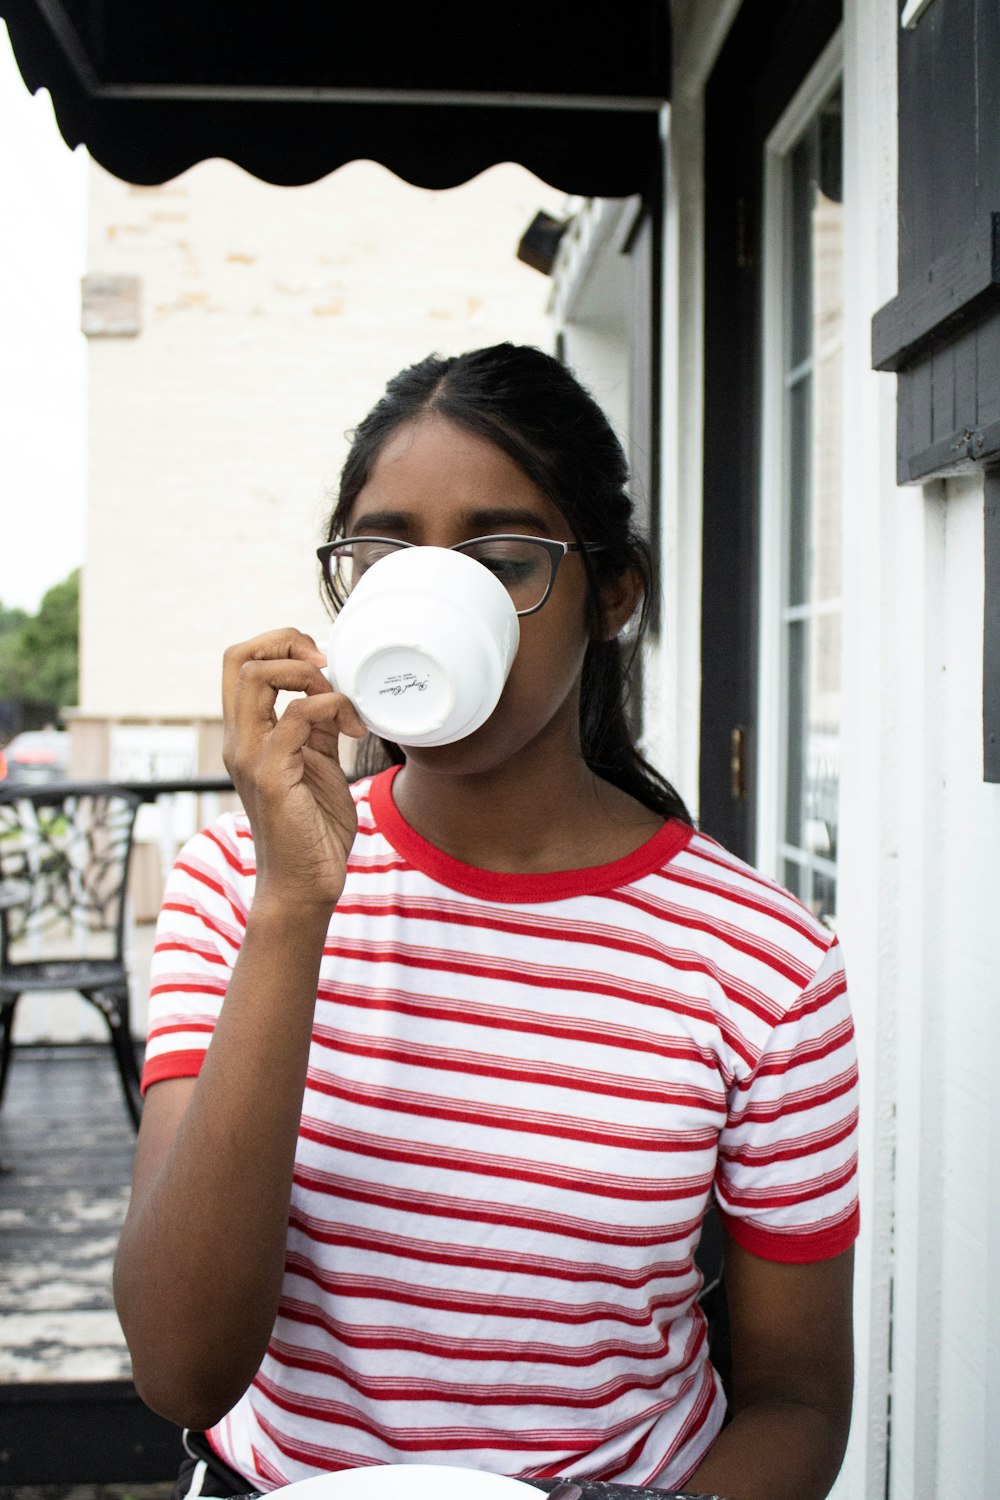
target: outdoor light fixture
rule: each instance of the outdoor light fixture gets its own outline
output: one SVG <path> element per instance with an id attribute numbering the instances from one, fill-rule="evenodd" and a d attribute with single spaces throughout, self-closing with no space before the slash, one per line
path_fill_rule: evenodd
<path id="1" fill-rule="evenodd" d="M 517 258 L 521 261 L 545 275 L 551 275 L 560 243 L 570 221 L 555 218 L 544 211 L 538 211 L 523 234 L 517 248 Z"/>

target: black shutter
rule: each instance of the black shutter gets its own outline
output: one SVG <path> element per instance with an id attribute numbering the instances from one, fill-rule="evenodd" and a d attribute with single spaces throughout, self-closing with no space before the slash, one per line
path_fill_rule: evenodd
<path id="1" fill-rule="evenodd" d="M 898 374 L 897 464 L 900 483 L 921 482 L 989 464 L 985 482 L 984 777 L 1000 783 L 1000 471 L 994 467 L 1000 457 L 1000 7 L 995 0 L 933 0 L 912 29 L 900 28 L 898 44 L 899 294 L 874 316 L 872 334 L 873 366 Z"/>
<path id="2" fill-rule="evenodd" d="M 959 472 L 1000 455 L 1000 9 L 995 0 L 933 0 L 914 28 L 898 31 L 899 101 L 899 294 L 874 316 L 872 346 L 874 367 L 898 372 L 898 471 L 900 483 L 914 483 Z"/>
<path id="3" fill-rule="evenodd" d="M 761 242 L 764 142 L 842 21 L 840 0 L 745 0 L 716 63 L 705 95 L 705 351 L 701 649 L 700 772 L 699 806 L 701 827 L 741 857 L 754 860 L 753 750 L 756 727 L 757 572 L 760 450 Z"/>

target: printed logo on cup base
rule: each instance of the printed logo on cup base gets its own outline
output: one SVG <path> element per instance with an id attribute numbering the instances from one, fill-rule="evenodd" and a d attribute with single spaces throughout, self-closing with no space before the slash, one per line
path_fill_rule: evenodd
<path id="1" fill-rule="evenodd" d="M 405 673 L 401 674 L 395 674 L 385 679 L 385 685 L 378 689 L 379 694 L 397 697 L 412 689 L 422 692 L 426 690 L 430 682 L 429 675 L 419 679 L 414 673 Z"/>

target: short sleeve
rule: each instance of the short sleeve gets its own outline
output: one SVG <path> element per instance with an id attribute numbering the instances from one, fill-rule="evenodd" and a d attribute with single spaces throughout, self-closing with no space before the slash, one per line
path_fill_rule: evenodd
<path id="1" fill-rule="evenodd" d="M 207 1051 L 244 933 L 253 887 L 255 868 L 249 826 L 244 815 L 227 814 L 193 838 L 182 848 L 168 879 L 156 929 L 150 980 L 149 1017 L 142 1089 L 165 1079 L 196 1076 Z"/>
<path id="2" fill-rule="evenodd" d="M 857 1162 L 858 1085 L 855 1040 L 840 947 L 834 941 L 812 979 L 774 1027 L 752 1071 L 730 1089 L 727 1120 L 720 1139 L 715 1188 L 725 1228 L 738 1245 L 767 1260 L 802 1263 L 830 1258 L 851 1246 L 858 1231 Z"/>

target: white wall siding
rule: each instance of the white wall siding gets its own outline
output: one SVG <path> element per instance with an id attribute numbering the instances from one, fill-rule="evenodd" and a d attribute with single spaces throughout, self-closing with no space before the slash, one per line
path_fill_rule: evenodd
<path id="1" fill-rule="evenodd" d="M 661 534 L 661 627 L 659 639 L 650 652 L 647 744 L 650 757 L 665 770 L 697 818 L 699 798 L 699 746 L 701 686 L 702 480 L 703 381 L 695 374 L 703 368 L 704 291 L 703 286 L 703 105 L 700 87 L 685 87 L 679 76 L 670 110 L 667 134 L 663 282 L 663 310 Z"/>
<path id="2" fill-rule="evenodd" d="M 627 446 L 629 421 L 628 342 L 629 267 L 620 249 L 634 218 L 635 200 L 571 200 L 572 218 L 561 240 L 554 268 L 549 310 L 561 337 L 563 360 L 598 401 L 623 444 Z"/>
<path id="3" fill-rule="evenodd" d="M 843 24 L 844 94 L 845 283 L 843 490 L 844 701 L 841 747 L 839 925 L 847 959 L 858 1038 L 861 1078 L 860 1170 L 862 1217 L 855 1272 L 856 1390 L 850 1446 L 836 1494 L 840 1500 L 882 1497 L 887 1467 L 893 1207 L 893 1158 L 896 1130 L 896 1009 L 899 990 L 898 933 L 900 862 L 897 841 L 899 690 L 894 658 L 899 610 L 910 605 L 891 584 L 898 519 L 913 510 L 914 495 L 895 485 L 895 382 L 870 370 L 870 318 L 896 290 L 896 16 L 890 0 L 847 0 Z"/>
<path id="4" fill-rule="evenodd" d="M 986 1495 L 999 1484 L 989 1453 L 1000 1398 L 995 1353 L 999 1340 L 1000 1200 L 994 1147 L 1000 1145 L 995 1090 L 996 1064 L 1000 1054 L 1000 972 L 992 941 L 1000 907 L 1000 787 L 982 782 L 983 504 L 981 481 L 976 477 L 947 483 L 943 497 L 927 502 L 937 512 L 935 535 L 940 538 L 941 636 L 936 663 L 942 709 L 937 754 L 940 843 L 928 849 L 938 904 L 929 962 L 941 1049 L 931 1055 L 926 1073 L 940 1100 L 940 1202 L 935 1208 L 940 1249 L 937 1495 L 947 1488 Z"/>
<path id="5" fill-rule="evenodd" d="M 995 1443 L 1000 1305 L 997 1172 L 992 1149 L 998 1137 L 993 1086 L 1000 1036 L 1000 983 L 991 950 L 1000 880 L 1000 791 L 982 781 L 983 481 L 974 477 L 899 493 L 895 509 L 895 544 L 885 572 L 886 591 L 896 602 L 892 648 L 886 657 L 891 765 L 895 833 L 885 849 L 898 866 L 895 922 L 887 936 L 893 961 L 881 1004 L 894 1006 L 896 1042 L 891 1485 L 891 1500 L 929 1500 L 948 1491 L 986 1495 L 996 1488 Z"/>

